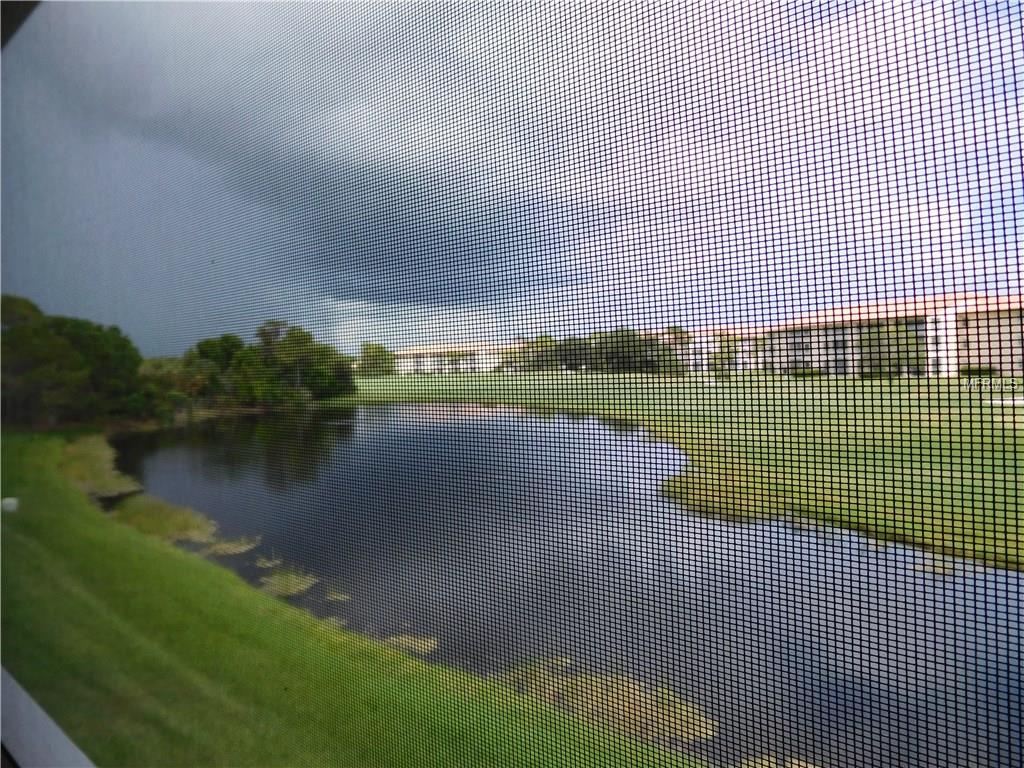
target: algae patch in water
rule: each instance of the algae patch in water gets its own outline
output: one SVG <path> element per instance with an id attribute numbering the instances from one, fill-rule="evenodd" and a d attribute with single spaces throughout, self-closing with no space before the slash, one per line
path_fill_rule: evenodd
<path id="1" fill-rule="evenodd" d="M 285 568 L 260 578 L 263 591 L 277 597 L 290 597 L 304 593 L 317 583 L 318 579 L 314 576 L 290 569 Z"/>
<path id="2" fill-rule="evenodd" d="M 212 543 L 202 551 L 202 555 L 226 556 L 242 554 L 250 551 L 258 546 L 262 540 L 260 536 L 242 537 L 238 539 L 216 541 Z"/>
<path id="3" fill-rule="evenodd" d="M 267 556 L 259 555 L 255 562 L 256 567 L 263 569 L 269 569 L 276 568 L 282 565 L 283 561 L 282 559 L 274 556 Z"/>
<path id="4" fill-rule="evenodd" d="M 112 510 L 111 515 L 117 520 L 136 529 L 145 534 L 171 542 L 188 542 L 203 544 L 213 542 L 216 531 L 216 524 L 195 510 L 172 504 L 147 494 L 141 493 L 129 497 L 119 502 Z"/>
<path id="5" fill-rule="evenodd" d="M 501 681 L 523 694 L 555 704 L 589 721 L 603 725 L 632 736 L 652 741 L 689 743 L 712 738 L 716 731 L 715 723 L 701 712 L 697 706 L 686 701 L 669 689 L 655 686 L 621 675 L 601 675 L 567 672 L 567 659 L 532 663 L 517 667 L 501 676 Z"/>

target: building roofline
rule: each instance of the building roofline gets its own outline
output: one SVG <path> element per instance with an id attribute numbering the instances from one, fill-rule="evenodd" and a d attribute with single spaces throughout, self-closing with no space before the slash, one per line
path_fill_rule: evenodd
<path id="1" fill-rule="evenodd" d="M 957 293 L 882 300 L 845 305 L 808 312 L 791 319 L 769 324 L 736 324 L 721 326 L 701 326 L 683 329 L 696 336 L 727 336 L 739 339 L 750 339 L 785 331 L 855 325 L 880 321 L 905 319 L 949 312 L 960 314 L 976 314 L 1024 309 L 1024 296 L 1019 294 L 997 295 L 978 293 Z M 460 344 L 440 344 L 411 347 L 396 351 L 396 357 L 402 357 L 456 353 L 503 352 L 520 348 L 522 343 L 467 342 Z M 668 341 L 667 329 L 639 332 L 645 335 Z"/>
<path id="2" fill-rule="evenodd" d="M 690 329 L 691 333 L 707 336 L 730 336 L 738 338 L 752 338 L 768 334 L 793 330 L 821 328 L 921 317 L 950 311 L 960 314 L 982 313 L 1019 310 L 1024 309 L 1024 295 L 997 295 L 973 293 L 963 293 L 892 299 L 846 305 L 808 312 L 791 319 L 768 324 L 756 325 L 737 324 L 724 326 L 707 326 Z"/>
<path id="3" fill-rule="evenodd" d="M 395 352 L 396 357 L 431 355 L 455 353 L 473 353 L 488 352 L 499 353 L 509 350 L 517 349 L 521 345 L 516 343 L 506 344 L 498 344 L 486 342 L 472 342 L 460 344 L 446 344 L 424 345 L 400 349 Z"/>

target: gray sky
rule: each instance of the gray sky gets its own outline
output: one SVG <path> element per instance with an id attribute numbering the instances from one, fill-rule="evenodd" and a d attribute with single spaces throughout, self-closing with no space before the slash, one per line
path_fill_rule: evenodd
<path id="1" fill-rule="evenodd" d="M 251 330 L 267 316 L 300 322 L 347 349 L 366 338 L 397 345 L 440 340 L 499 339 L 550 331 L 558 335 L 610 327 L 766 321 L 832 303 L 944 291 L 1019 291 L 1024 204 L 1021 122 L 1024 43 L 1020 3 L 958 4 L 887 2 L 717 2 L 664 5 L 462 3 L 236 4 L 42 4 L 4 50 L 2 64 L 3 290 L 35 298 L 45 310 L 119 324 L 147 354 L 177 353 L 205 334 Z"/>

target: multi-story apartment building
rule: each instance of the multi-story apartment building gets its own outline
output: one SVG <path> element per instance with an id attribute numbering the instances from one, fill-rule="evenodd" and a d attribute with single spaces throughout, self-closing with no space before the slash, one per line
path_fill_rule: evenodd
<path id="1" fill-rule="evenodd" d="M 919 376 L 955 376 L 973 372 L 1002 376 L 1024 376 L 1024 297 L 956 294 L 865 303 L 822 310 L 772 325 L 694 328 L 685 345 L 666 331 L 653 333 L 675 348 L 688 371 L 709 371 L 724 358 L 719 354 L 725 345 L 731 351 L 725 358 L 732 370 L 862 376 L 871 374 L 880 357 L 892 357 L 890 347 L 901 346 L 898 375 Z M 485 372 L 500 370 L 514 345 L 466 344 L 409 348 L 395 354 L 398 373 Z"/>
<path id="2" fill-rule="evenodd" d="M 680 350 L 690 370 L 709 370 L 714 356 L 726 344 L 731 346 L 730 364 L 734 369 L 789 373 L 804 371 L 832 375 L 863 375 L 871 373 L 880 356 L 890 356 L 888 346 L 901 347 L 903 363 L 902 375 L 955 376 L 970 372 L 989 372 L 997 376 L 1024 375 L 1024 303 L 1021 296 L 949 295 L 868 303 L 825 309 L 779 324 L 756 327 L 721 327 L 692 331 L 690 344 Z"/>
<path id="3" fill-rule="evenodd" d="M 395 353 L 396 372 L 400 374 L 431 373 L 481 372 L 497 371 L 503 366 L 505 352 L 514 346 L 483 343 L 423 346 L 408 348 Z"/>

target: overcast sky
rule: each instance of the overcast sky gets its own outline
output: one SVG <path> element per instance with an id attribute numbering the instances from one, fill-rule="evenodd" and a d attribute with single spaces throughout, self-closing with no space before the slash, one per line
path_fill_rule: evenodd
<path id="1" fill-rule="evenodd" d="M 1020 3 L 824 2 L 713 2 L 689 4 L 356 3 L 335 5 L 41 4 L 2 55 L 2 290 L 33 297 L 45 310 L 119 324 L 147 354 L 179 353 L 199 337 L 228 330 L 248 332 L 267 316 L 292 320 L 349 349 L 365 338 L 396 345 L 447 340 L 499 340 L 549 330 L 557 335 L 625 325 L 643 327 L 767 321 L 833 303 L 949 291 L 1020 291 L 1024 188 L 1021 136 L 1024 42 Z"/>

